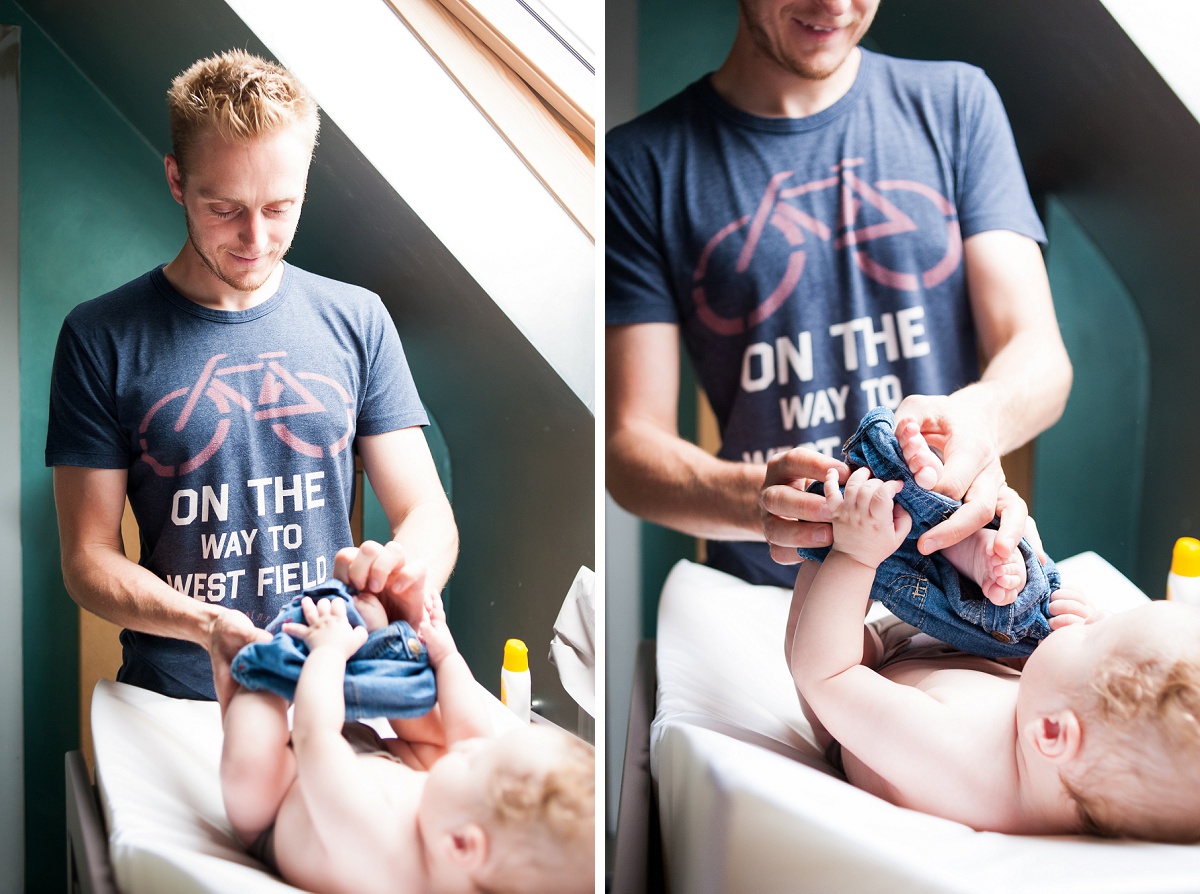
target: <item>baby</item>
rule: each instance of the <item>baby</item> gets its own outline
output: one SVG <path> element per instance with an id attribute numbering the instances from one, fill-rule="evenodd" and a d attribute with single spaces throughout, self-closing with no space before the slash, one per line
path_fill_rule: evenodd
<path id="1" fill-rule="evenodd" d="M 440 598 L 430 599 L 418 629 L 436 676 L 439 703 L 423 718 L 389 721 L 399 738 L 384 740 L 363 724 L 345 724 L 343 684 L 347 660 L 366 640 L 366 627 L 350 627 L 344 600 L 304 598 L 304 624 L 287 624 L 284 631 L 305 640 L 310 650 L 297 683 L 293 727 L 289 735 L 286 700 L 269 692 L 237 688 L 225 709 L 221 780 L 227 815 L 237 834 L 253 853 L 290 883 L 313 892 L 368 894 L 372 892 L 582 892 L 594 889 L 594 751 L 588 744 L 554 727 L 529 725 L 493 738 L 487 704 L 446 626 Z M 370 627 L 386 623 L 382 606 L 372 597 L 358 596 L 355 604 Z"/>
<path id="2" fill-rule="evenodd" d="M 894 622 L 864 637 L 863 619 L 877 566 L 900 545 L 912 521 L 894 502 L 902 482 L 873 479 L 865 467 L 852 473 L 842 495 L 834 472 L 825 482 L 825 498 L 833 523 L 833 547 L 823 563 L 804 562 L 795 584 L 792 611 L 798 619 L 788 650 L 792 675 L 821 745 L 840 755 L 848 781 L 893 803 L 961 822 L 978 830 L 1049 835 L 1079 833 L 1180 842 L 1200 839 L 1200 608 L 1161 601 L 1103 619 L 1091 614 L 1080 594 L 1062 589 L 1051 598 L 1052 629 L 1019 671 L 1008 664 L 959 652 L 940 644 L 904 647 L 914 630 L 899 631 Z M 1017 569 L 991 553 L 995 532 L 977 534 L 957 552 L 956 566 L 999 602 L 1024 583 Z"/>

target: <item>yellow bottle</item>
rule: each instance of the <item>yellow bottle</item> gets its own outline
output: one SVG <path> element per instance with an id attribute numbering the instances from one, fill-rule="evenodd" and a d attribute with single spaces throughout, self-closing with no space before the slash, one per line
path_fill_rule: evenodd
<path id="1" fill-rule="evenodd" d="M 524 642 L 518 639 L 508 639 L 505 645 L 500 687 L 500 700 L 524 723 L 530 722 L 531 704 L 531 680 L 528 663 L 528 650 Z"/>
<path id="2" fill-rule="evenodd" d="M 1200 606 L 1200 540 L 1190 537 L 1182 537 L 1177 540 L 1174 547 L 1170 572 L 1167 583 L 1167 599 Z"/>

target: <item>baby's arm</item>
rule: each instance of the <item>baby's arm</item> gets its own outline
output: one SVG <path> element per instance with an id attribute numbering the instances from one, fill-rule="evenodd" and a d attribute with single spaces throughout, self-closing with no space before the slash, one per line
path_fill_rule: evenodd
<path id="1" fill-rule="evenodd" d="M 493 735 L 493 730 L 487 705 L 468 665 L 458 650 L 446 623 L 445 609 L 439 594 L 427 598 L 425 615 L 418 629 L 436 676 L 438 703 L 427 715 L 412 720 L 394 719 L 390 722 L 398 737 L 408 742 L 423 766 L 431 766 L 455 741 Z"/>
<path id="2" fill-rule="evenodd" d="M 366 639 L 366 628 L 351 628 L 347 620 L 345 603 L 337 599 L 314 601 L 305 597 L 303 608 L 306 624 L 286 624 L 284 631 L 307 641 L 310 650 L 296 686 L 292 738 L 297 768 L 297 782 L 308 821 L 327 852 L 344 860 L 347 853 L 363 856 L 388 852 L 387 831 L 396 827 L 395 809 L 363 771 L 362 764 L 342 734 L 345 712 L 343 689 L 346 662 Z M 290 846 L 288 841 L 276 837 L 277 853 Z"/>
<path id="3" fill-rule="evenodd" d="M 808 694 L 824 680 L 863 662 L 863 620 L 877 566 L 899 546 L 911 525 L 911 519 L 901 510 L 896 510 L 893 499 L 903 482 L 887 482 L 870 478 L 868 469 L 859 469 L 849 477 L 843 497 L 832 478 L 825 483 L 826 501 L 833 520 L 834 540 L 829 554 L 807 583 L 807 593 L 802 592 L 799 579 L 793 600 L 801 603 L 791 655 L 791 670 L 802 695 L 812 704 Z"/>
<path id="4" fill-rule="evenodd" d="M 870 479 L 868 469 L 859 469 L 848 480 L 844 497 L 838 493 L 836 479 L 826 481 L 826 498 L 833 520 L 833 547 L 813 577 L 806 593 L 795 596 L 803 599 L 790 658 L 791 671 L 799 692 L 830 736 L 886 780 L 901 787 L 918 786 L 935 758 L 939 743 L 953 730 L 944 706 L 919 689 L 892 682 L 863 664 L 863 620 L 878 565 L 900 545 L 911 526 L 911 519 L 893 503 L 901 483 Z"/>

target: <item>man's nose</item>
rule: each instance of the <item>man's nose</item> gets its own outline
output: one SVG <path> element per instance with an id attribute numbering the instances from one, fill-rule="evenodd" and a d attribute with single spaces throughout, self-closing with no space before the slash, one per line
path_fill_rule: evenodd
<path id="1" fill-rule="evenodd" d="M 842 16 L 849 12 L 851 5 L 851 0 L 820 0 L 820 5 L 829 16 Z"/>
<path id="2" fill-rule="evenodd" d="M 259 212 L 250 212 L 243 217 L 243 227 L 240 236 L 245 247 L 257 249 L 264 248 L 266 244 L 266 222 Z"/>

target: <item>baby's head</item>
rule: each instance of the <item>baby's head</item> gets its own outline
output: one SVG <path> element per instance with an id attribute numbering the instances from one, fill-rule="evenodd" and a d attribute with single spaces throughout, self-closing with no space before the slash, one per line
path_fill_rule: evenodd
<path id="1" fill-rule="evenodd" d="M 1041 740 L 1036 746 L 1057 762 L 1062 783 L 1077 807 L 1082 829 L 1090 834 L 1178 842 L 1200 841 L 1200 655 L 1200 609 L 1174 602 L 1157 602 L 1089 624 L 1073 625 L 1051 634 L 1029 659 L 1022 681 L 1018 712 L 1019 729 Z"/>
<path id="2" fill-rule="evenodd" d="M 420 821 L 427 848 L 432 845 L 454 865 L 464 869 L 480 891 L 500 893 L 591 892 L 595 885 L 595 749 L 576 737 L 549 726 L 526 726 L 494 739 L 477 739 L 459 744 L 431 768 L 422 800 Z"/>

